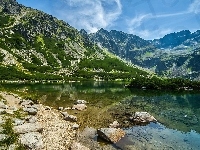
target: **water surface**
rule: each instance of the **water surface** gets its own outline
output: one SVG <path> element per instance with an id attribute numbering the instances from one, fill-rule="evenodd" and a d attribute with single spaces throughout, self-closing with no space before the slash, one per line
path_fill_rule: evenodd
<path id="1" fill-rule="evenodd" d="M 153 115 L 158 120 L 157 124 L 153 123 L 143 126 L 130 126 L 124 129 L 127 134 L 119 143 L 115 144 L 122 149 L 189 149 L 200 150 L 200 93 L 194 92 L 175 92 L 153 91 L 147 91 L 133 90 L 131 91 L 123 86 L 127 83 L 115 82 L 74 82 L 76 83 L 54 84 L 14 84 L 2 85 L 6 90 L 22 92 L 27 95 L 34 94 L 39 95 L 39 99 L 42 103 L 56 108 L 59 107 L 71 107 L 77 99 L 83 99 L 89 102 L 87 110 L 82 112 L 71 110 L 70 113 L 78 116 L 81 127 L 84 128 L 86 125 L 91 126 L 96 128 L 108 126 L 113 121 L 119 118 L 124 118 L 126 119 L 124 114 L 133 113 L 136 111 L 146 111 Z M 118 117 L 114 116 L 117 112 Z"/>

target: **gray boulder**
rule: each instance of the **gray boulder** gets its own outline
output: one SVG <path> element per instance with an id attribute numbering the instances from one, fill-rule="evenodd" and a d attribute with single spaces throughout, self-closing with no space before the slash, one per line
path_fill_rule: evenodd
<path id="1" fill-rule="evenodd" d="M 64 116 L 64 120 L 73 122 L 77 122 L 77 117 L 72 115 L 70 115 L 66 112 L 62 112 L 60 113 Z"/>
<path id="2" fill-rule="evenodd" d="M 21 134 L 19 138 L 20 143 L 23 145 L 28 149 L 41 150 L 43 147 L 42 135 L 40 133 L 36 132 L 28 132 L 30 133 Z"/>
<path id="3" fill-rule="evenodd" d="M 81 111 L 87 108 L 88 107 L 84 104 L 75 104 L 77 105 L 73 105 L 72 109 L 76 109 L 80 111 Z"/>
<path id="4" fill-rule="evenodd" d="M 13 121 L 15 126 L 24 124 L 25 120 L 20 119 L 16 118 L 14 118 Z"/>
<path id="5" fill-rule="evenodd" d="M 36 108 L 32 107 L 25 107 L 24 109 L 23 107 L 23 111 L 28 112 L 29 115 L 36 115 L 38 111 Z"/>
<path id="6" fill-rule="evenodd" d="M 88 102 L 84 100 L 77 100 L 75 104 L 87 104 Z"/>
<path id="7" fill-rule="evenodd" d="M 21 103 L 21 106 L 32 105 L 34 104 L 33 101 L 29 100 L 23 100 L 19 103 Z"/>
<path id="8" fill-rule="evenodd" d="M 125 136 L 125 132 L 121 129 L 117 128 L 119 129 L 115 128 L 100 128 L 102 129 L 98 129 L 97 132 L 98 136 L 105 140 L 107 140 L 109 142 L 115 143 L 119 141 L 121 138 Z"/>
<path id="9" fill-rule="evenodd" d="M 84 138 L 93 139 L 96 137 L 97 137 L 97 130 L 95 128 L 89 127 L 88 127 L 84 128 L 84 129 L 80 134 L 80 135 L 82 139 L 84 136 Z"/>
<path id="10" fill-rule="evenodd" d="M 113 123 L 108 126 L 111 128 L 116 128 L 120 126 L 120 124 L 116 121 L 113 122 Z"/>
<path id="11" fill-rule="evenodd" d="M 31 116 L 28 120 L 29 123 L 33 123 L 37 122 L 37 117 L 33 116 Z"/>
<path id="12" fill-rule="evenodd" d="M 133 117 L 130 118 L 131 120 L 137 123 L 146 123 L 153 122 L 157 122 L 157 120 L 151 115 L 147 112 L 135 112 L 135 115 L 134 113 Z"/>
<path id="13" fill-rule="evenodd" d="M 75 123 L 76 124 L 73 124 L 72 128 L 75 130 L 79 128 L 79 125 Z"/>
<path id="14" fill-rule="evenodd" d="M 14 131 L 17 133 L 21 134 L 31 132 L 42 132 L 43 129 L 41 125 L 37 123 L 24 123 L 24 124 L 16 126 L 13 127 Z"/>

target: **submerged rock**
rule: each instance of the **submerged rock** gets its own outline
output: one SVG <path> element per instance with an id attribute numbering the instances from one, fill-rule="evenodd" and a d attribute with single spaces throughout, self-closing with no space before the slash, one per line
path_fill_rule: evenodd
<path id="1" fill-rule="evenodd" d="M 98 136 L 102 138 L 103 139 L 108 140 L 106 141 L 111 142 L 115 143 L 118 142 L 121 138 L 125 136 L 125 132 L 123 130 L 118 128 L 119 129 L 115 128 L 100 128 L 102 129 L 98 129 L 97 132 Z"/>
<path id="2" fill-rule="evenodd" d="M 84 138 L 93 139 L 96 137 L 97 137 L 97 130 L 95 128 L 89 127 L 88 127 L 84 128 L 84 129 L 80 134 L 82 139 L 84 136 Z"/>
<path id="3" fill-rule="evenodd" d="M 131 120 L 137 123 L 146 123 L 153 122 L 157 122 L 157 120 L 151 115 L 147 112 L 135 112 L 134 116 L 129 118 L 131 119 Z"/>

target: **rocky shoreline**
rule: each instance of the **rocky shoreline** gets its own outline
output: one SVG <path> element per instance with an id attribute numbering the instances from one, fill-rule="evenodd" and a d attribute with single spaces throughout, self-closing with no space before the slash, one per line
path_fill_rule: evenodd
<path id="1" fill-rule="evenodd" d="M 77 131 L 73 127 L 74 123 L 69 121 L 64 120 L 61 114 L 58 110 L 52 109 L 48 106 L 45 106 L 41 104 L 36 104 L 32 102 L 34 101 L 28 100 L 23 100 L 16 95 L 3 92 L 0 93 L 3 99 L 0 103 L 1 124 L 6 123 L 6 120 L 11 119 L 12 126 L 14 131 L 17 135 L 17 140 L 9 144 L 11 145 L 2 144 L 1 149 L 10 149 L 12 147 L 17 148 L 20 144 L 26 149 L 68 149 L 72 144 L 75 139 Z M 5 141 L 9 136 L 5 134 L 1 134 L 2 140 L 1 138 L 1 142 Z M 4 130 L 2 128 L 2 133 Z"/>
<path id="2" fill-rule="evenodd" d="M 67 149 L 76 150 L 80 149 L 83 150 L 95 149 L 108 150 L 117 149 L 113 143 L 117 143 L 119 140 L 127 134 L 121 129 L 118 127 L 123 127 L 116 120 L 112 123 L 110 123 L 109 127 L 104 127 L 97 129 L 90 127 L 86 127 L 82 130 L 79 129 L 79 125 L 77 122 L 78 118 L 74 115 L 68 113 L 74 110 L 81 111 L 87 109 L 87 102 L 84 100 L 77 100 L 75 104 L 71 107 L 67 108 L 60 107 L 57 109 L 34 102 L 30 100 L 25 100 L 16 95 L 12 93 L 0 92 L 0 149 L 16 149 L 19 147 L 26 149 L 30 149 L 41 150 L 46 149 L 51 150 L 58 149 L 63 150 Z M 156 122 L 157 120 L 147 112 L 135 112 L 128 120 L 137 123 L 143 123 Z M 6 130 L 5 126 L 9 119 L 12 133 L 16 136 L 16 139 L 9 143 L 6 143 L 6 140 L 9 139 L 11 135 L 4 134 Z M 101 145 L 96 138 L 100 138 L 99 137 L 110 144 Z"/>

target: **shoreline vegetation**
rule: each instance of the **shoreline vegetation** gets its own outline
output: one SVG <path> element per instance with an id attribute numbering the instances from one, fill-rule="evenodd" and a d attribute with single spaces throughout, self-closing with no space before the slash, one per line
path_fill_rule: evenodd
<path id="1" fill-rule="evenodd" d="M 138 78 L 134 79 L 129 83 L 131 84 L 126 85 L 126 87 L 131 88 L 142 89 L 147 90 L 145 89 L 152 90 L 187 90 L 200 90 L 200 82 L 198 81 L 192 81 L 187 79 L 177 78 L 164 78 L 152 77 L 151 79 L 143 78 Z"/>
<path id="2" fill-rule="evenodd" d="M 0 80 L 0 84 L 16 84 L 14 83 L 21 84 L 25 83 L 31 84 L 35 84 L 40 83 L 45 84 L 52 83 L 56 84 L 56 83 L 60 84 L 61 83 L 83 82 L 86 81 L 105 82 L 121 82 L 128 83 L 124 86 L 127 88 L 132 89 L 154 90 L 169 90 L 167 91 L 174 90 L 183 90 L 187 91 L 196 90 L 200 90 L 200 81 L 195 81 L 187 79 L 179 78 L 163 78 L 155 76 L 148 77 L 138 76 L 140 77 L 136 77 L 131 80 L 121 79 L 110 80 L 96 79 L 79 78 L 75 78 L 72 80 L 63 80 L 65 79 L 59 80 Z"/>

